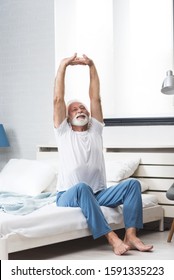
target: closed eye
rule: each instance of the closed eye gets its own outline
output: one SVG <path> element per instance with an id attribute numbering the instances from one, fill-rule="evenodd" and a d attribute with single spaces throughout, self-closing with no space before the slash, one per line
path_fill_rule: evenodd
<path id="1" fill-rule="evenodd" d="M 79 109 L 75 107 L 70 111 L 74 112 L 78 110 Z"/>
<path id="2" fill-rule="evenodd" d="M 79 108 L 83 110 L 85 109 L 86 111 L 86 109 L 82 104 Z"/>

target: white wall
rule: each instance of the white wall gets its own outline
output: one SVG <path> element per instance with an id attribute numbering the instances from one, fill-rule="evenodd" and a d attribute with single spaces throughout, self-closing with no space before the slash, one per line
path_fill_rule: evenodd
<path id="1" fill-rule="evenodd" d="M 37 144 L 49 142 L 52 137 L 52 97 L 53 91 L 55 59 L 54 38 L 54 0 L 1 0 L 0 7 L 0 100 L 0 123 L 3 123 L 7 133 L 10 144 L 10 148 L 0 149 L 0 168 L 10 158 L 18 157 L 34 158 Z"/>

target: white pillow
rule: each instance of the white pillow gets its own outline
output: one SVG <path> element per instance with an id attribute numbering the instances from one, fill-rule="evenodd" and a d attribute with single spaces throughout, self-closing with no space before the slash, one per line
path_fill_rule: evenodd
<path id="1" fill-rule="evenodd" d="M 59 163 L 58 159 L 53 159 L 55 158 L 51 159 L 52 158 L 48 159 L 47 158 L 45 159 L 38 159 L 37 161 L 45 163 L 50 166 L 52 166 L 52 169 L 53 167 L 55 171 L 58 175 Z"/>
<path id="2" fill-rule="evenodd" d="M 43 191 L 54 182 L 56 175 L 55 169 L 50 165 L 48 163 L 35 160 L 21 159 L 11 159 L 5 166 L 0 173 L 0 191 L 14 192 L 22 194 L 30 195 L 34 196 L 39 194 Z"/>
<path id="3" fill-rule="evenodd" d="M 56 159 L 52 158 L 54 159 L 50 158 L 51 159 L 44 158 L 46 159 L 39 159 L 39 162 L 43 162 L 51 166 L 52 166 L 52 167 L 54 170 L 56 174 L 55 178 L 54 179 L 48 187 L 47 185 L 47 188 L 43 191 L 46 192 L 51 192 L 53 193 L 57 191 L 57 187 L 58 173 L 59 162 L 57 158 Z"/>
<path id="4" fill-rule="evenodd" d="M 141 179 L 142 180 L 135 178 L 136 179 L 140 182 L 141 186 L 141 191 L 142 193 L 149 189 L 149 187 L 146 182 L 145 182 Z"/>
<path id="5" fill-rule="evenodd" d="M 140 162 L 140 158 L 132 158 L 134 159 L 120 160 L 107 160 L 105 161 L 106 171 L 106 175 L 107 181 L 111 181 L 118 182 L 131 176 L 135 171 L 137 169 Z"/>
<path id="6" fill-rule="evenodd" d="M 46 187 L 47 188 L 42 191 L 44 192 L 50 192 L 54 193 L 57 192 L 57 176 L 55 176 L 55 177 L 51 183 Z"/>

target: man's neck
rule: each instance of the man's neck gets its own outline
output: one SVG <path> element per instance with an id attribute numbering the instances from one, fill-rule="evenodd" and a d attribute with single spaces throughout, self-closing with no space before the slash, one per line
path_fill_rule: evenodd
<path id="1" fill-rule="evenodd" d="M 88 130 L 88 124 L 84 125 L 86 126 L 73 126 L 72 124 L 72 130 L 75 131 L 82 132 Z"/>

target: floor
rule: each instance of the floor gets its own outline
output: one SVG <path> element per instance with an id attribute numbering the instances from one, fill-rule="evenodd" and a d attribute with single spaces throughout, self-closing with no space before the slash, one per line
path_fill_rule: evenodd
<path id="1" fill-rule="evenodd" d="M 144 230 L 140 231 L 138 235 L 145 244 L 153 244 L 155 249 L 151 252 L 139 252 L 135 250 L 131 250 L 126 254 L 122 256 L 116 256 L 113 252 L 111 248 L 104 237 L 94 240 L 90 237 L 83 238 L 76 240 L 68 241 L 56 244 L 33 249 L 15 253 L 10 254 L 10 260 L 117 260 L 121 259 L 128 260 L 174 260 L 174 235 L 171 243 L 167 242 L 168 233 L 169 233 L 168 227 L 163 232 L 159 232 L 155 227 L 146 226 Z M 120 237 L 123 238 L 124 234 L 123 230 L 116 231 Z"/>

